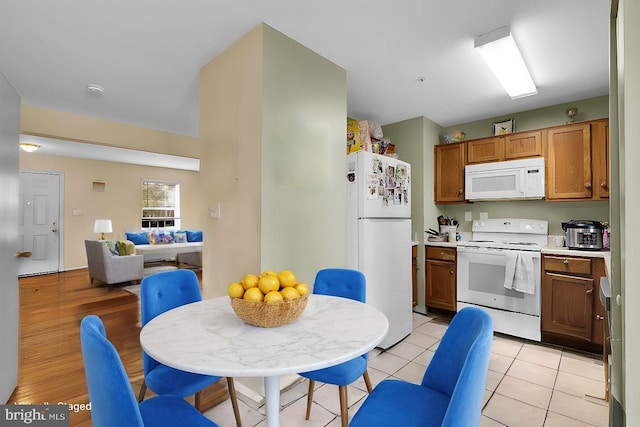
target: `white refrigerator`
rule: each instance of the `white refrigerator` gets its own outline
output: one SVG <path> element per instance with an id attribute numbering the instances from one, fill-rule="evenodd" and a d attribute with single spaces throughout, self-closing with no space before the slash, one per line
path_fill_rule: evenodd
<path id="1" fill-rule="evenodd" d="M 379 347 L 385 349 L 399 342 L 412 331 L 412 278 L 411 241 L 411 173 L 410 164 L 393 158 L 368 152 L 361 151 L 347 155 L 347 178 L 348 218 L 347 222 L 348 266 L 364 273 L 366 280 L 366 302 L 382 311 L 389 319 L 389 332 Z"/>

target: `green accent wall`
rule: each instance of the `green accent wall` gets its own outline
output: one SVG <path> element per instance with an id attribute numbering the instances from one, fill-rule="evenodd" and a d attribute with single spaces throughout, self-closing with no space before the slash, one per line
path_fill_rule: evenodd
<path id="1" fill-rule="evenodd" d="M 346 162 L 345 154 L 346 140 L 347 78 L 346 71 L 271 27 L 264 24 L 262 130 L 262 146 L 261 261 L 262 269 L 280 270 L 291 269 L 297 274 L 299 280 L 312 284 L 316 273 L 321 268 L 346 266 Z"/>

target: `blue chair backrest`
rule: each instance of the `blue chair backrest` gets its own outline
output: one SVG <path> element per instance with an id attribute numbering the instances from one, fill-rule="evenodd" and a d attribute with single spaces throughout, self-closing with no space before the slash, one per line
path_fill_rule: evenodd
<path id="1" fill-rule="evenodd" d="M 364 303 L 366 300 L 366 283 L 365 276 L 360 272 L 356 270 L 336 268 L 330 268 L 318 271 L 314 282 L 313 293 L 316 294 L 336 296 L 356 300 Z"/>
<path id="2" fill-rule="evenodd" d="M 125 426 L 144 426 L 140 411 L 128 378 L 116 349 L 106 337 L 104 325 L 99 317 L 90 314 L 82 320 L 80 328 L 81 345 L 90 402 L 92 406 L 91 411 L 92 425 L 96 427 Z"/>
<path id="3" fill-rule="evenodd" d="M 180 306 L 202 300 L 198 278 L 193 271 L 186 269 L 178 269 L 165 272 L 157 273 L 146 277 L 142 280 L 140 293 L 141 313 L 141 322 L 143 326 L 157 316 L 167 311 Z M 143 352 L 143 357 L 144 373 L 147 374 L 150 370 L 160 364 Z"/>
<path id="4" fill-rule="evenodd" d="M 454 317 L 440 343 L 423 377 L 422 385 L 438 391 L 450 397 L 450 402 L 442 426 L 479 426 L 480 417 L 493 336 L 493 321 L 489 314 L 480 308 L 472 307 L 466 307 L 458 312 Z"/>

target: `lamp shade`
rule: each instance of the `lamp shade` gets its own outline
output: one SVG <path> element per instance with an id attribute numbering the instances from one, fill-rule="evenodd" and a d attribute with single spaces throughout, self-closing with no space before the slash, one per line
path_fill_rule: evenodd
<path id="1" fill-rule="evenodd" d="M 111 233 L 112 231 L 112 224 L 111 220 L 107 219 L 97 219 L 99 220 L 95 220 L 94 227 L 94 233 L 101 233 L 101 239 L 104 240 L 104 233 Z"/>

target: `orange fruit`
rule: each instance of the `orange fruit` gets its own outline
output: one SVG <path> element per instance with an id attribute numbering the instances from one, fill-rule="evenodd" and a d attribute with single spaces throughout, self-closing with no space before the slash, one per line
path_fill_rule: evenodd
<path id="1" fill-rule="evenodd" d="M 282 295 L 285 300 L 293 300 L 298 298 L 301 296 L 298 290 L 291 286 L 292 287 L 285 287 L 281 292 Z"/>
<path id="2" fill-rule="evenodd" d="M 284 270 L 286 271 L 283 271 L 278 274 L 278 278 L 280 282 L 280 284 L 283 288 L 288 287 L 294 287 L 297 282 L 294 273 L 288 270 Z"/>
<path id="3" fill-rule="evenodd" d="M 250 288 L 257 287 L 258 285 L 258 277 L 252 274 L 248 274 L 246 275 L 245 275 L 242 281 L 242 285 L 245 290 L 247 290 Z"/>
<path id="4" fill-rule="evenodd" d="M 278 291 L 280 287 L 279 279 L 275 276 L 267 275 L 260 278 L 258 282 L 258 287 L 263 294 L 267 294 L 272 291 Z"/>
<path id="5" fill-rule="evenodd" d="M 243 299 L 247 300 L 256 301 L 263 301 L 264 296 L 260 290 L 260 289 L 256 287 L 253 287 L 246 290 L 243 296 Z"/>
<path id="6" fill-rule="evenodd" d="M 305 296 L 303 295 L 309 294 L 310 290 L 307 284 L 302 282 L 295 284 L 295 289 L 299 292 L 301 296 Z"/>
<path id="7" fill-rule="evenodd" d="M 232 298 L 241 298 L 243 295 L 245 290 L 241 283 L 235 282 L 231 283 L 228 287 L 228 295 Z"/>
<path id="8" fill-rule="evenodd" d="M 277 291 L 269 291 L 264 297 L 264 302 L 269 303 L 274 302 L 278 302 L 283 301 L 283 297 L 281 293 Z"/>

